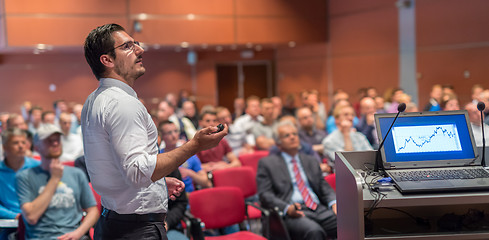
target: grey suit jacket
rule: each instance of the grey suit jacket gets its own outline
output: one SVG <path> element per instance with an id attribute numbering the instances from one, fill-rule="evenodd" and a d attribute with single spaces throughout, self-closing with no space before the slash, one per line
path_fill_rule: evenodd
<path id="1" fill-rule="evenodd" d="M 285 161 L 282 157 L 280 153 L 263 158 L 259 161 L 256 179 L 259 197 L 263 207 L 270 208 L 278 207 L 280 211 L 283 211 L 287 205 L 291 204 L 291 199 L 293 191 L 293 184 Z M 321 204 L 328 207 L 328 203 L 335 200 L 336 196 L 334 191 L 324 179 L 318 162 L 313 157 L 299 153 L 299 157 L 303 168 L 307 176 L 310 185 L 315 194 L 317 195 Z"/>

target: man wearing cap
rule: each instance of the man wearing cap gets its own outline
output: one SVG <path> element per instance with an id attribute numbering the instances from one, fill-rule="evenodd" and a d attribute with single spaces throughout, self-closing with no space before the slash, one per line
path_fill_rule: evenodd
<path id="1" fill-rule="evenodd" d="M 34 145 L 41 157 L 41 165 L 37 167 L 28 169 L 20 172 L 16 175 L 17 189 L 17 193 L 19 200 L 26 229 L 26 239 L 87 239 L 85 235 L 88 231 L 96 222 L 99 217 L 99 214 L 93 194 L 86 177 L 82 171 L 76 168 L 64 166 L 60 163 L 59 158 L 62 152 L 62 147 L 60 138 L 62 133 L 58 127 L 52 124 L 44 124 L 39 128 L 37 133 L 34 138 Z M 83 210 L 87 213 L 83 219 Z"/>

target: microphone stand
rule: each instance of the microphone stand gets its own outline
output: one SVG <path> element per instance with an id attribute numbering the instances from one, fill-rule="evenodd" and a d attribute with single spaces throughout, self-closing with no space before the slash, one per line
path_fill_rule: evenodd
<path id="1" fill-rule="evenodd" d="M 378 151 L 377 149 L 376 160 L 374 166 L 374 172 L 379 172 L 380 169 L 383 172 L 380 174 L 384 174 L 384 170 L 383 163 L 382 163 L 380 151 L 384 144 L 385 140 L 390 132 L 399 115 L 401 112 L 402 111 L 398 111 L 388 131 L 383 139 L 383 140 L 379 146 Z"/>

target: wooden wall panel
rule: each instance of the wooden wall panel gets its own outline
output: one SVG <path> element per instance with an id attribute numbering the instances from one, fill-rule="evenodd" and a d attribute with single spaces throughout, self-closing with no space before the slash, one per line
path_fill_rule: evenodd
<path id="1" fill-rule="evenodd" d="M 378 52 L 398 52 L 398 19 L 397 8 L 392 7 L 371 11 L 363 12 L 356 14 L 339 17 L 330 18 L 330 37 L 332 46 L 331 51 L 332 56 L 350 54 L 375 54 Z"/>
<path id="2" fill-rule="evenodd" d="M 66 18 L 62 17 L 58 18 L 19 18 L 14 17 L 10 18 L 7 18 L 7 28 L 8 44 L 13 47 L 28 46 L 32 46 L 40 43 L 58 46 L 75 46 L 78 48 L 82 46 L 86 37 L 91 30 L 98 26 L 108 23 L 115 22 L 124 25 L 126 19 L 114 17 L 102 18 Z"/>
<path id="3" fill-rule="evenodd" d="M 277 88 L 278 94 L 283 100 L 290 93 L 294 94 L 296 98 L 296 105 L 300 105 L 300 93 L 302 90 L 315 89 L 319 91 L 321 100 L 323 102 L 328 106 L 327 69 L 327 44 L 324 43 L 320 44 L 314 44 L 302 46 L 300 45 L 294 48 L 279 48 L 277 51 L 276 63 L 277 81 Z"/>
<path id="4" fill-rule="evenodd" d="M 265 1 L 261 0 L 236 0 L 236 14 L 239 16 L 293 16 L 314 17 L 322 16 L 326 18 L 327 8 L 327 1 L 321 0 L 309 0 L 306 5 L 303 0 L 289 0 L 285 1 L 281 0 L 269 0 Z"/>
<path id="5" fill-rule="evenodd" d="M 278 17 L 276 18 L 242 18 L 238 19 L 237 28 L 237 42 L 242 44 L 247 42 L 256 43 L 286 43 L 290 41 L 303 42 L 320 42 L 326 40 L 326 28 L 320 28 L 316 25 L 310 24 L 301 18 L 284 18 Z"/>
<path id="6" fill-rule="evenodd" d="M 455 0 L 432 0 L 430 1 L 417 1 L 416 17 L 417 39 L 417 43 L 419 47 L 425 47 L 441 45 L 458 44 L 466 44 L 489 41 L 489 31 L 486 30 L 489 23 L 489 15 L 487 11 L 489 8 L 489 1 L 481 0 L 476 0 L 470 1 L 470 4 Z"/>
<path id="7" fill-rule="evenodd" d="M 150 19 L 152 20 L 141 21 L 144 29 L 139 33 L 135 33 L 134 37 L 143 42 L 170 45 L 180 45 L 181 42 L 188 42 L 191 44 L 200 44 L 204 43 L 211 44 L 228 44 L 234 42 L 234 36 L 233 32 L 234 24 L 232 19 L 202 19 L 190 21 L 186 20 L 170 19 Z"/>
<path id="8" fill-rule="evenodd" d="M 418 82 L 420 91 L 420 103 L 426 103 L 429 98 L 429 93 L 433 84 L 449 84 L 453 85 L 460 100 L 461 105 L 471 100 L 471 87 L 475 84 L 482 84 L 485 88 L 489 88 L 489 81 L 487 80 L 489 75 L 489 69 L 486 64 L 489 63 L 489 47 L 483 47 L 479 48 L 459 49 L 452 49 L 440 51 L 418 51 L 418 72 L 422 75 Z M 469 79 L 464 77 L 464 71 L 470 71 Z"/>
<path id="9" fill-rule="evenodd" d="M 377 88 L 381 94 L 383 92 L 388 88 L 398 87 L 398 71 L 399 60 L 397 54 L 372 54 L 370 55 L 336 57 L 331 59 L 332 63 L 332 74 L 334 81 L 334 90 L 342 89 L 349 93 L 350 97 L 354 99 L 359 88 L 373 86 Z"/>
<path id="10" fill-rule="evenodd" d="M 130 0 L 130 5 L 129 9 L 132 14 L 144 13 L 151 14 L 158 14 L 179 15 L 183 14 L 208 15 L 229 15 L 233 14 L 233 1 L 213 0 L 207 0 L 203 1 L 199 0 L 163 0 L 165 1 L 157 0 Z"/>
<path id="11" fill-rule="evenodd" d="M 127 11 L 127 6 L 125 1 L 117 0 L 85 0 L 81 1 L 75 0 L 44 0 L 40 1 L 26 0 L 5 0 L 6 14 L 36 14 L 40 13 L 45 14 L 87 14 L 91 15 L 100 14 L 106 15 L 119 14 L 125 14 Z"/>
<path id="12" fill-rule="evenodd" d="M 396 5 L 396 1 L 392 1 L 376 0 L 368 1 L 346 0 L 340 1 L 329 1 L 330 9 L 329 13 L 331 17 L 335 17 L 338 15 L 353 15 L 366 12 L 371 11 L 378 9 L 391 8 Z"/>

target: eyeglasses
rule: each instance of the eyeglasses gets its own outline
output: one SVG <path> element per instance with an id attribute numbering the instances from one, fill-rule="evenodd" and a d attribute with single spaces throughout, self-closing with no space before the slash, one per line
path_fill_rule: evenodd
<path id="1" fill-rule="evenodd" d="M 281 136 L 278 137 L 282 139 L 285 138 L 289 138 L 291 136 L 295 136 L 293 137 L 298 136 L 298 133 L 297 132 L 293 132 L 291 133 L 287 133 Z"/>
<path id="2" fill-rule="evenodd" d="M 135 46 L 140 46 L 140 42 L 136 41 L 129 41 L 127 42 L 126 42 L 118 46 L 114 47 L 111 51 L 117 49 L 117 48 L 121 48 L 124 51 L 130 51 L 134 50 Z"/>

